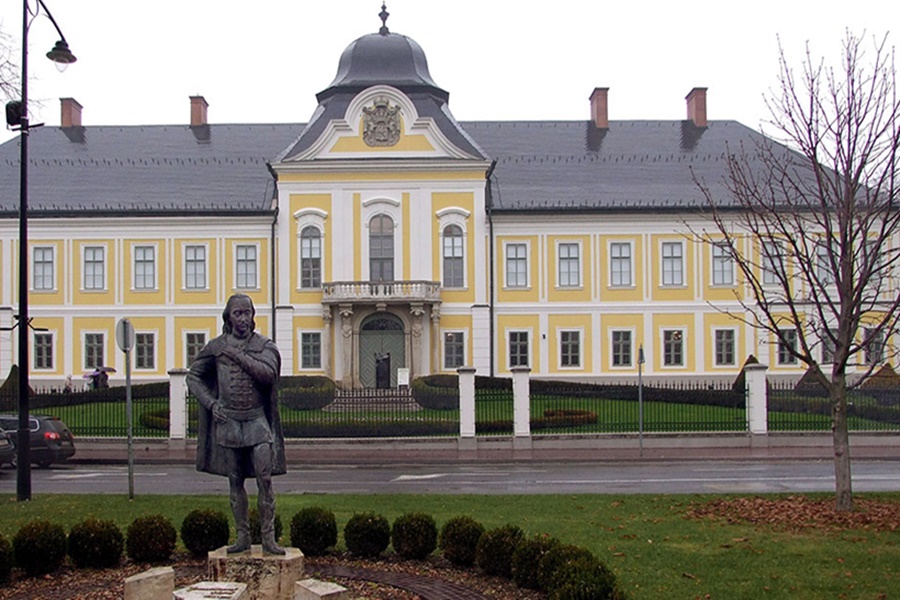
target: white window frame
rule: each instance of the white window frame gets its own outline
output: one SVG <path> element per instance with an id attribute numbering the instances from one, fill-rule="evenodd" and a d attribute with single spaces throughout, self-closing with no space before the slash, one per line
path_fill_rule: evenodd
<path id="1" fill-rule="evenodd" d="M 634 328 L 623 328 L 619 327 L 609 329 L 609 366 L 611 370 L 629 370 L 634 368 L 637 357 L 637 349 L 635 344 L 636 338 L 636 332 Z M 629 354 L 630 360 L 628 364 L 615 364 L 616 355 L 615 348 L 615 334 L 618 332 L 629 333 Z"/>
<path id="2" fill-rule="evenodd" d="M 611 241 L 608 243 L 609 265 L 609 287 L 618 288 L 634 288 L 635 284 L 634 269 L 634 241 Z M 620 269 L 616 269 L 614 265 L 623 265 L 627 262 L 627 272 L 623 272 L 627 275 L 628 281 L 616 281 L 616 275 L 623 273 Z M 623 247 L 628 249 L 628 257 L 614 255 L 614 248 L 619 248 Z"/>
<path id="3" fill-rule="evenodd" d="M 323 283 L 324 273 L 324 263 L 323 259 L 324 255 L 324 232 L 320 227 L 314 224 L 307 224 L 298 231 L 298 289 L 303 290 L 314 290 L 321 289 Z M 306 258 L 304 256 L 304 239 L 316 239 L 318 242 L 318 256 L 313 258 L 311 257 L 307 260 L 317 260 L 319 277 L 318 285 L 305 285 L 303 262 Z M 304 238 L 303 233 L 308 230 L 313 230 L 318 233 L 318 237 L 312 237 Z"/>
<path id="4" fill-rule="evenodd" d="M 134 363 L 136 371 L 152 372 L 157 370 L 159 352 L 158 332 L 153 330 L 140 330 L 135 332 Z M 152 366 L 148 367 L 139 365 L 138 358 L 138 336 L 143 336 L 148 334 L 152 339 Z"/>
<path id="5" fill-rule="evenodd" d="M 737 356 L 738 340 L 738 332 L 737 328 L 731 327 L 717 327 L 712 329 L 712 341 L 713 363 L 715 367 L 720 367 L 727 368 L 736 366 L 738 358 Z M 732 336 L 731 342 L 732 346 L 731 348 L 732 362 L 728 363 L 719 361 L 719 355 L 718 336 L 720 332 L 730 332 Z"/>
<path id="6" fill-rule="evenodd" d="M 796 366 L 800 360 L 790 351 L 787 344 L 783 344 L 780 337 L 776 335 L 776 361 L 779 366 Z M 798 342 L 799 336 L 795 328 L 788 328 L 781 330 L 787 332 L 793 332 L 795 345 L 794 350 L 796 350 L 796 345 Z"/>
<path id="7" fill-rule="evenodd" d="M 713 242 L 711 250 L 711 285 L 718 287 L 733 287 L 735 284 L 735 262 L 729 245 L 727 241 Z"/>
<path id="8" fill-rule="evenodd" d="M 461 366 L 465 366 L 467 361 L 468 333 L 465 329 L 441 329 L 441 350 L 442 356 L 441 363 L 444 371 L 454 371 Z M 457 366 L 452 366 L 448 365 L 447 341 L 447 335 L 461 335 L 462 359 L 462 363 Z"/>
<path id="9" fill-rule="evenodd" d="M 660 287 L 678 288 L 685 287 L 685 246 L 684 241 L 673 241 L 669 240 L 660 242 Z M 678 256 L 667 256 L 667 250 L 677 248 L 679 252 Z M 668 263 L 672 266 L 672 270 L 667 270 Z M 667 276 L 671 276 L 671 281 L 667 281 Z"/>
<path id="10" fill-rule="evenodd" d="M 556 240 L 556 262 L 557 266 L 556 273 L 556 284 L 557 288 L 572 289 L 582 289 L 583 281 L 582 275 L 583 267 L 582 261 L 583 251 L 581 240 Z M 562 260 L 573 261 L 576 266 L 575 275 L 576 282 L 569 281 L 563 284 Z M 562 257 L 562 247 L 576 247 L 577 255 L 574 259 L 570 256 Z M 570 276 L 572 272 L 567 272 Z"/>
<path id="11" fill-rule="evenodd" d="M 52 245 L 37 245 L 32 247 L 31 276 L 32 281 L 31 290 L 37 292 L 55 292 L 57 287 L 56 282 L 56 246 Z M 49 275 L 43 274 L 39 276 L 37 255 L 39 250 L 40 252 L 49 251 L 50 257 L 50 261 L 42 260 L 40 264 L 46 267 L 49 261 Z M 49 277 L 49 285 L 46 285 L 46 281 Z M 43 284 L 38 287 L 39 282 Z"/>
<path id="12" fill-rule="evenodd" d="M 197 355 L 210 340 L 210 334 L 209 330 L 183 330 L 183 339 L 182 339 L 184 355 L 184 363 L 186 368 L 190 367 L 192 361 L 189 358 L 189 350 L 188 335 L 204 335 L 204 342 L 197 351 Z"/>
<path id="13" fill-rule="evenodd" d="M 363 281 L 371 281 L 370 233 L 369 228 L 373 218 L 378 215 L 382 214 L 391 218 L 393 222 L 393 280 L 396 281 L 404 263 L 403 247 L 404 225 L 402 203 L 396 199 L 380 196 L 363 200 L 361 204 L 361 219 L 364 224 L 360 232 L 361 238 L 360 242 L 361 256 L 357 259 L 361 261 Z"/>
<path id="14" fill-rule="evenodd" d="M 233 289 L 244 291 L 259 291 L 260 271 L 260 244 L 257 242 L 233 242 Z M 250 263 L 250 261 L 242 261 L 238 255 L 240 250 L 250 248 L 254 248 L 254 257 L 252 263 L 254 267 L 253 281 L 244 282 L 247 284 L 240 286 L 238 266 L 241 262 L 245 262 Z"/>
<path id="15" fill-rule="evenodd" d="M 505 289 L 523 290 L 530 289 L 530 244 L 526 241 L 508 241 L 503 243 L 504 252 L 503 256 L 504 286 Z M 510 246 L 523 247 L 525 254 L 524 258 L 515 257 L 515 261 L 524 261 L 524 277 L 525 281 L 524 285 L 519 285 L 518 282 L 511 284 L 509 274 L 509 250 Z"/>
<path id="16" fill-rule="evenodd" d="M 155 243 L 136 243 L 131 246 L 132 258 L 132 290 L 141 292 L 154 291 L 158 291 L 158 245 Z M 153 253 L 151 282 L 149 286 L 138 286 L 138 250 L 151 249 Z"/>
<path id="17" fill-rule="evenodd" d="M 323 342 L 324 337 L 321 330 L 313 329 L 298 329 L 298 334 L 299 366 L 299 371 L 321 371 L 323 363 L 323 353 L 324 349 Z M 314 366 L 303 366 L 304 354 L 304 337 L 309 335 L 318 336 L 318 365 Z"/>
<path id="18" fill-rule="evenodd" d="M 81 291 L 88 292 L 105 292 L 107 289 L 107 249 L 106 245 L 94 245 L 86 244 L 81 246 L 82 272 Z M 88 263 L 88 250 L 92 254 L 99 249 L 101 254 L 100 262 L 92 258 L 91 264 L 100 263 L 100 270 L 99 274 L 101 286 L 93 286 L 98 275 L 92 272 L 92 285 L 88 287 L 88 271 L 87 267 Z"/>
<path id="19" fill-rule="evenodd" d="M 584 363 L 585 335 L 583 328 L 576 328 L 569 327 L 565 328 L 561 328 L 557 330 L 557 361 L 559 370 L 582 370 Z M 563 356 L 563 335 L 569 333 L 574 333 L 578 335 L 578 347 L 577 364 L 569 365 L 564 365 Z"/>
<path id="20" fill-rule="evenodd" d="M 510 370 L 516 367 L 531 367 L 533 351 L 533 341 L 534 337 L 532 328 L 510 328 L 505 331 L 506 351 L 506 357 L 507 369 Z M 523 364 L 512 365 L 511 336 L 514 332 L 516 334 L 523 333 L 527 335 L 527 364 L 521 365 Z"/>
<path id="21" fill-rule="evenodd" d="M 321 289 L 303 287 L 302 258 L 303 254 L 302 241 L 302 232 L 308 227 L 312 226 L 319 230 L 320 256 L 320 285 L 325 282 L 326 234 L 326 221 L 329 215 L 326 211 L 311 207 L 296 211 L 293 215 L 296 222 L 297 266 L 297 290 Z"/>
<path id="22" fill-rule="evenodd" d="M 662 327 L 660 331 L 661 367 L 664 369 L 684 369 L 687 365 L 687 332 L 685 328 L 679 327 Z M 671 333 L 680 337 L 676 341 L 680 342 L 680 353 L 681 363 L 669 363 L 668 360 L 666 344 L 666 334 Z"/>
<path id="23" fill-rule="evenodd" d="M 204 242 L 199 243 L 185 242 L 182 245 L 182 289 L 189 292 L 209 291 L 209 244 Z M 203 248 L 204 257 L 202 262 L 204 271 L 202 285 L 196 286 L 188 286 L 189 280 L 188 265 L 196 263 L 199 264 L 199 261 L 189 260 L 188 251 L 194 248 Z"/>
<path id="24" fill-rule="evenodd" d="M 108 342 L 109 338 L 108 331 L 102 330 L 82 330 L 81 335 L 82 361 L 83 370 L 88 371 L 104 365 L 106 358 L 106 352 L 108 348 Z M 103 342 L 99 365 L 88 365 L 87 338 L 90 335 L 103 335 Z"/>
<path id="25" fill-rule="evenodd" d="M 445 280 L 444 265 L 444 233 L 447 228 L 452 225 L 456 225 L 461 229 L 462 235 L 462 286 L 453 286 L 448 289 L 460 290 L 464 290 L 468 289 L 469 276 L 468 253 L 469 234 L 468 227 L 468 221 L 471 215 L 470 211 L 455 206 L 445 208 L 435 213 L 438 223 L 440 235 L 439 251 L 440 257 L 440 279 L 442 286 Z"/>
<path id="26" fill-rule="evenodd" d="M 772 239 L 766 239 L 760 241 L 760 255 L 761 281 L 762 285 L 768 287 L 781 285 L 777 274 L 779 261 L 784 261 L 784 245 L 780 240 Z M 769 248 L 768 252 L 765 248 Z"/>
<path id="27" fill-rule="evenodd" d="M 51 372 L 55 370 L 56 364 L 56 353 L 57 343 L 55 331 L 42 331 L 40 332 L 33 332 L 32 336 L 32 370 L 39 372 Z M 37 366 L 37 349 L 38 347 L 37 340 L 39 336 L 45 336 L 50 338 L 50 367 Z"/>

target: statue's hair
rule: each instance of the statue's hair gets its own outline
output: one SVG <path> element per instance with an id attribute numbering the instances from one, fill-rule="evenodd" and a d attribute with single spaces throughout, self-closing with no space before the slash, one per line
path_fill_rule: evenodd
<path id="1" fill-rule="evenodd" d="M 222 314 L 223 322 L 223 333 L 229 334 L 232 333 L 233 327 L 230 318 L 230 312 L 235 301 L 245 299 L 250 303 L 252 317 L 255 317 L 255 307 L 251 297 L 245 294 L 239 293 L 234 293 L 228 300 Z M 256 330 L 255 318 L 252 318 L 251 323 L 252 330 Z"/>

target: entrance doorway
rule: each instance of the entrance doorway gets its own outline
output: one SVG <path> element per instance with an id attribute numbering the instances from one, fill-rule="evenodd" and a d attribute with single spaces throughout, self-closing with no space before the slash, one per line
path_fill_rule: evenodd
<path id="1" fill-rule="evenodd" d="M 393 388 L 397 386 L 397 369 L 406 367 L 405 350 L 405 336 L 403 322 L 396 316 L 389 313 L 379 313 L 368 317 L 361 324 L 359 335 L 359 379 L 362 386 L 368 388 Z"/>

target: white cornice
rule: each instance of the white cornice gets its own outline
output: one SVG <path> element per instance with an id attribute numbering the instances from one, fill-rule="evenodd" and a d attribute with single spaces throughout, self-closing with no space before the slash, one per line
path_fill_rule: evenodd
<path id="1" fill-rule="evenodd" d="M 340 160 L 272 163 L 270 167 L 278 173 L 304 173 L 317 172 L 340 173 L 367 173 L 391 171 L 396 172 L 438 171 L 457 172 L 479 170 L 487 171 L 491 164 L 489 160 L 477 159 L 455 160 L 447 159 L 414 159 L 380 158 L 371 159 Z"/>

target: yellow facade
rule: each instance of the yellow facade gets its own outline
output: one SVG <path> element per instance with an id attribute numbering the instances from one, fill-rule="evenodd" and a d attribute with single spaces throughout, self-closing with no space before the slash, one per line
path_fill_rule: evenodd
<path id="1" fill-rule="evenodd" d="M 53 249 L 54 262 L 53 283 L 52 289 L 35 289 L 33 266 L 30 270 L 30 280 L 29 304 L 37 306 L 57 306 L 64 303 L 64 270 L 61 266 L 61 259 L 66 256 L 64 251 L 65 245 L 62 240 L 53 240 L 43 241 L 29 241 L 29 256 L 30 264 L 33 265 L 34 249 L 37 247 Z"/>
<path id="2" fill-rule="evenodd" d="M 498 324 L 497 329 L 500 340 L 497 347 L 498 364 L 497 373 L 510 374 L 509 339 L 510 332 L 527 332 L 529 349 L 529 364 L 520 366 L 529 366 L 533 372 L 537 371 L 541 360 L 539 339 L 540 333 L 540 324 L 538 315 L 498 315 Z"/>
<path id="3" fill-rule="evenodd" d="M 440 338 L 442 341 L 447 332 L 451 332 L 461 331 L 465 336 L 466 341 L 465 348 L 466 357 L 470 359 L 466 362 L 470 365 L 473 348 L 473 337 L 472 320 L 470 315 L 446 315 L 441 318 L 441 325 Z M 456 369 L 446 369 L 445 365 L 443 349 L 442 348 L 439 365 L 432 365 L 431 368 L 433 372 L 443 371 L 456 373 Z"/>
<path id="4" fill-rule="evenodd" d="M 594 343 L 592 337 L 592 316 L 588 314 L 568 314 L 564 315 L 548 315 L 549 335 L 549 355 L 550 359 L 549 368 L 550 373 L 557 374 L 572 375 L 589 373 L 593 371 L 593 353 Z M 580 347 L 580 364 L 574 365 L 563 365 L 561 342 L 563 332 L 578 332 Z"/>
<path id="5" fill-rule="evenodd" d="M 371 146 L 365 143 L 363 136 L 364 125 L 361 118 L 357 127 L 358 132 L 357 136 L 344 136 L 337 139 L 330 149 L 331 152 L 352 153 L 371 153 L 388 154 L 402 152 L 433 152 L 435 148 L 425 135 L 417 134 L 409 135 L 402 132 L 397 143 L 390 146 Z M 400 131 L 405 132 L 404 121 L 401 117 Z"/>
<path id="6" fill-rule="evenodd" d="M 302 361 L 301 341 L 299 335 L 294 335 L 291 341 L 293 348 L 294 363 L 292 366 L 292 372 L 297 373 L 302 373 L 306 375 L 321 375 L 325 373 L 321 368 L 312 370 L 302 368 Z M 322 332 L 323 321 L 321 317 L 294 317 L 293 322 L 293 332 L 307 331 Z M 333 364 L 334 356 L 325 357 L 323 354 L 322 359 L 323 363 Z M 279 341 L 279 346 L 288 342 Z M 323 345 L 325 341 L 323 338 Z"/>
<path id="7" fill-rule="evenodd" d="M 638 257 L 644 257 L 643 236 L 625 235 L 600 235 L 599 239 L 600 257 L 600 270 L 601 296 L 604 300 L 612 302 L 637 302 L 643 299 L 644 293 L 644 279 L 643 262 Z M 613 285 L 611 277 L 611 266 L 610 246 L 614 243 L 630 244 L 632 268 L 630 285 Z"/>
<path id="8" fill-rule="evenodd" d="M 131 305 L 149 304 L 160 305 L 165 304 L 166 300 L 165 289 L 167 258 L 165 240 L 129 240 L 124 245 L 124 258 L 123 262 L 125 282 L 124 291 L 124 300 L 126 304 Z M 155 249 L 155 277 L 156 281 L 155 286 L 149 289 L 136 289 L 134 282 L 135 248 L 139 246 L 146 246 Z"/>
<path id="9" fill-rule="evenodd" d="M 218 297 L 217 290 L 220 282 L 218 277 L 219 269 L 219 242 L 213 238 L 191 238 L 189 239 L 176 239 L 174 245 L 174 295 L 176 305 L 204 305 L 215 304 Z M 204 288 L 188 289 L 185 283 L 185 249 L 190 246 L 199 246 L 205 248 L 207 264 L 207 283 Z"/>
<path id="10" fill-rule="evenodd" d="M 475 201 L 474 194 L 467 192 L 450 193 L 446 192 L 436 192 L 431 195 L 431 211 L 433 218 L 431 231 L 432 235 L 432 280 L 441 281 L 443 255 L 441 221 L 436 215 L 442 211 L 456 208 L 465 211 L 470 215 L 475 213 Z M 466 277 L 464 289 L 443 289 L 442 294 L 442 300 L 449 303 L 458 302 L 473 302 L 475 298 L 473 277 L 476 271 L 475 264 L 476 236 L 473 235 L 474 224 L 469 217 L 463 228 L 465 232 L 464 238 L 465 244 L 464 252 Z"/>

